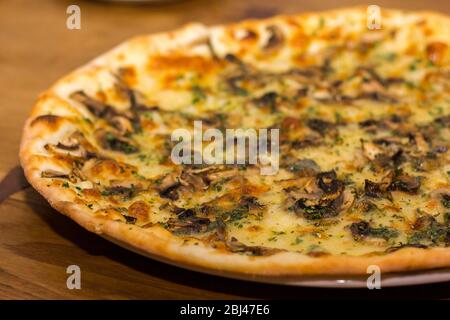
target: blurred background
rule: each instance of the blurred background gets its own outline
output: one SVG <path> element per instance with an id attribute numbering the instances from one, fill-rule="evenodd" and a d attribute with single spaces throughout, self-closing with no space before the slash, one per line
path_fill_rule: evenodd
<path id="1" fill-rule="evenodd" d="M 375 4 L 381 7 L 399 8 L 417 10 L 434 10 L 450 14 L 450 0 L 387 0 L 372 2 L 345 0 L 192 0 L 127 1 L 24 0 L 0 0 L 0 117 L 3 121 L 0 125 L 0 131 L 6 135 L 8 139 L 0 139 L 0 149 L 9 154 L 1 163 L 0 173 L 17 164 L 17 155 L 22 125 L 37 95 L 63 75 L 116 45 L 134 35 L 170 30 L 190 22 L 196 21 L 211 25 L 251 18 L 262 18 L 278 14 L 290 14 L 309 11 L 318 11 L 350 6 Z M 70 30 L 66 28 L 67 7 L 74 4 L 81 8 L 81 30 Z"/>

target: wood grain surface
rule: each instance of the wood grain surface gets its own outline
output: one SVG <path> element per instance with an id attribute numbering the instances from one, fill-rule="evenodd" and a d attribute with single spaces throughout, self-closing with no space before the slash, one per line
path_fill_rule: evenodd
<path id="1" fill-rule="evenodd" d="M 259 284 L 221 278 L 188 271 L 147 259 L 118 247 L 83 229 L 70 220 L 54 211 L 33 189 L 29 188 L 13 195 L 0 204 L 0 299 L 204 299 L 271 298 L 306 299 L 317 298 L 450 298 L 450 283 L 378 290 L 349 290 L 298 288 Z M 134 35 L 169 30 L 192 21 L 214 24 L 240 20 L 251 17 L 264 17 L 279 13 L 291 13 L 330 9 L 338 3 L 340 7 L 368 3 L 353 1 L 247 0 L 189 0 L 153 5 L 111 4 L 103 1 L 25 0 L 1 0 L 0 8 L 0 178 L 18 164 L 18 149 L 23 123 L 36 97 L 61 76 L 128 38 Z M 412 9 L 432 9 L 450 14 L 450 1 L 376 1 L 379 6 Z M 71 3 L 81 6 L 81 30 L 66 30 L 66 9 Z M 73 264 L 80 265 L 82 290 L 69 290 L 66 286 L 66 267 Z"/>

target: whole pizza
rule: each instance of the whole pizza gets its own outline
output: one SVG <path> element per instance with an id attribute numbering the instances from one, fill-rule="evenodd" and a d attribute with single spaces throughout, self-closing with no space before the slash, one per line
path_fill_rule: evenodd
<path id="1" fill-rule="evenodd" d="M 87 229 L 135 250 L 172 263 L 218 271 L 260 275 L 362 274 L 373 264 L 385 272 L 450 267 L 450 39 L 450 19 L 443 14 L 382 9 L 379 25 L 369 25 L 367 8 L 352 8 L 335 11 L 276 17 L 211 27 L 193 23 L 172 32 L 135 37 L 61 79 L 39 97 L 25 125 L 20 152 L 20 160 L 28 180 L 56 209 Z M 234 129 L 266 132 L 266 145 L 277 156 L 268 174 L 263 161 L 254 161 L 247 155 L 237 161 L 219 161 L 205 157 L 213 143 L 216 154 L 241 137 L 228 135 Z M 185 140 L 200 124 L 200 140 Z M 223 134 L 223 139 L 206 137 L 209 128 Z M 184 162 L 172 157 L 180 148 Z"/>

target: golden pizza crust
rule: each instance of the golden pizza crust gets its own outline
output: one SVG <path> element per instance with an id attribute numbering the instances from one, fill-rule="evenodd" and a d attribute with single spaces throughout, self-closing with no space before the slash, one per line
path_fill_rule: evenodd
<path id="1" fill-rule="evenodd" d="M 64 120 L 45 118 L 35 121 L 38 116 L 47 114 L 46 103 L 61 105 L 57 108 L 64 115 L 77 114 L 77 110 L 71 110 L 70 105 L 59 98 L 57 92 L 60 87 L 65 85 L 80 74 L 90 73 L 94 74 L 106 67 L 117 66 L 127 59 L 127 53 L 131 51 L 147 51 L 162 52 L 187 46 L 208 36 L 208 28 L 197 23 L 169 33 L 137 37 L 123 44 L 60 80 L 39 99 L 25 125 L 20 150 L 20 160 L 26 176 L 31 185 L 48 200 L 52 207 L 69 217 L 88 230 L 105 236 L 135 249 L 176 264 L 185 264 L 193 268 L 204 268 L 227 272 L 275 276 L 288 275 L 292 276 L 326 274 L 365 274 L 369 265 L 378 265 L 383 272 L 390 272 L 447 267 L 450 267 L 450 248 L 430 248 L 426 249 L 404 248 L 391 253 L 366 256 L 331 255 L 314 257 L 294 252 L 282 252 L 267 256 L 250 256 L 237 254 L 208 247 L 203 244 L 183 243 L 183 239 L 177 237 L 160 227 L 143 228 L 100 217 L 94 217 L 91 211 L 84 205 L 75 203 L 73 195 L 59 186 L 49 183 L 40 177 L 44 168 L 60 167 L 63 165 L 39 152 L 46 142 L 55 140 L 66 125 Z M 361 14 L 367 8 L 353 8 L 321 13 L 322 15 Z M 450 20 L 445 16 L 430 12 L 416 13 L 426 19 L 436 19 L 450 27 Z M 274 21 L 291 18 L 282 16 L 268 19 Z M 244 23 L 257 25 L 261 21 L 253 20 Z M 303 14 L 295 18 L 307 17 L 314 14 Z"/>

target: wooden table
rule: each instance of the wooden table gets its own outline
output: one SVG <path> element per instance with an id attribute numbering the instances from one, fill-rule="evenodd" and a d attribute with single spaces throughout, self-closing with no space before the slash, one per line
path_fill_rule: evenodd
<path id="1" fill-rule="evenodd" d="M 0 205 L 0 299 L 163 299 L 296 298 L 427 297 L 450 298 L 450 283 L 417 287 L 376 290 L 340 290 L 297 288 L 258 284 L 219 278 L 180 269 L 147 259 L 122 249 L 84 230 L 72 221 L 57 213 L 30 187 L 11 196 Z M 250 17 L 263 17 L 279 13 L 291 13 L 332 8 L 337 1 L 223 0 L 194 0 L 155 5 L 128 5 L 89 1 L 39 0 L 5 0 L 0 2 L 0 98 L 0 178 L 18 163 L 18 147 L 23 123 L 36 96 L 59 77 L 133 35 L 173 29 L 191 21 L 199 21 L 210 24 L 234 21 Z M 436 9 L 450 14 L 450 7 L 447 1 L 376 1 L 379 6 L 402 7 L 412 9 Z M 66 30 L 66 7 L 75 2 L 81 7 L 82 30 Z M 82 290 L 68 290 L 66 286 L 66 267 L 72 264 L 80 265 L 82 273 Z M 339 1 L 340 6 L 356 5 L 357 1 Z"/>

